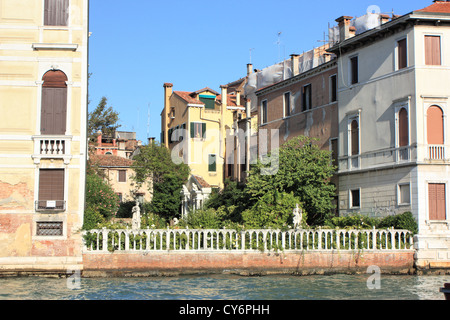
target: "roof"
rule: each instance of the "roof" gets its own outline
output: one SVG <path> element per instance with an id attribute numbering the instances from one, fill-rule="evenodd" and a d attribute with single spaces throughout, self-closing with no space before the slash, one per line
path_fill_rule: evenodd
<path id="1" fill-rule="evenodd" d="M 195 104 L 200 104 L 204 105 L 204 103 L 199 100 L 196 99 L 191 96 L 192 92 L 178 91 L 174 91 L 173 93 L 177 95 L 188 103 Z"/>
<path id="2" fill-rule="evenodd" d="M 133 163 L 134 161 L 132 160 L 117 156 L 111 155 L 90 155 L 91 164 L 93 165 L 97 165 L 101 167 L 130 167 Z"/>
<path id="3" fill-rule="evenodd" d="M 193 175 L 192 176 L 196 182 L 197 182 L 200 187 L 205 188 L 210 188 L 211 186 L 202 178 L 204 177 Z"/>
<path id="4" fill-rule="evenodd" d="M 436 1 L 436 2 L 429 6 L 425 8 L 419 10 L 415 10 L 418 12 L 422 12 L 441 13 L 450 13 L 450 2 L 442 1 Z"/>

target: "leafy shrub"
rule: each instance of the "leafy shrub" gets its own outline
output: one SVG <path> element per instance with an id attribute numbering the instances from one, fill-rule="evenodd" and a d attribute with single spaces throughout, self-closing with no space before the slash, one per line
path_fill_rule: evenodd
<path id="1" fill-rule="evenodd" d="M 293 226 L 293 211 L 296 206 L 301 203 L 300 200 L 291 193 L 289 193 L 273 191 L 266 194 L 259 199 L 253 207 L 242 212 L 242 219 L 245 227 L 249 229 L 271 228 L 282 229 L 286 229 Z M 305 226 L 307 217 L 305 213 L 303 213 L 302 221 L 302 225 Z"/>
<path id="2" fill-rule="evenodd" d="M 392 227 L 395 229 L 403 229 L 411 231 L 414 235 L 418 233 L 418 225 L 411 212 L 405 212 L 405 213 L 397 215 L 389 216 L 382 219 L 378 226 L 378 228 L 385 228 Z"/>

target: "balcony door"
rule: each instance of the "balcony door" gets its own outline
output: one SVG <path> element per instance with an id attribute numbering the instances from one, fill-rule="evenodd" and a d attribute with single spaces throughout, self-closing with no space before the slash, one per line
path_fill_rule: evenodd
<path id="1" fill-rule="evenodd" d="M 51 70 L 46 73 L 43 78 L 42 93 L 41 116 L 41 135 L 65 135 L 66 129 L 67 105 L 67 83 L 66 85 L 67 77 L 63 72 L 58 70 Z"/>
<path id="2" fill-rule="evenodd" d="M 441 108 L 435 105 L 428 107 L 427 114 L 427 139 L 429 151 L 429 158 L 433 160 L 441 160 L 445 158 L 444 141 L 444 119 L 443 112 Z"/>

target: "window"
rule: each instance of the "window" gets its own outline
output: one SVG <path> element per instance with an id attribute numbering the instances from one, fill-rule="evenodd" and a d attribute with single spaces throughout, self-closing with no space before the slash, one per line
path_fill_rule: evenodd
<path id="1" fill-rule="evenodd" d="M 302 111 L 310 110 L 312 107 L 312 105 L 311 84 L 309 84 L 303 87 L 302 98 Z"/>
<path id="2" fill-rule="evenodd" d="M 261 123 L 263 124 L 267 123 L 267 100 L 263 100 L 265 101 L 262 101 L 261 108 Z"/>
<path id="3" fill-rule="evenodd" d="M 191 138 L 205 138 L 206 128 L 206 123 L 196 122 L 191 122 L 190 124 L 190 128 Z"/>
<path id="4" fill-rule="evenodd" d="M 334 139 L 330 139 L 330 147 L 332 154 L 331 153 L 332 161 L 332 165 L 334 166 L 338 166 L 339 162 L 338 161 L 338 139 L 336 138 L 332 138 Z"/>
<path id="5" fill-rule="evenodd" d="M 355 189 L 350 191 L 350 208 L 359 208 L 360 206 L 360 189 Z"/>
<path id="6" fill-rule="evenodd" d="M 120 203 L 124 202 L 123 201 L 123 194 L 121 193 L 117 193 L 118 198 Z"/>
<path id="7" fill-rule="evenodd" d="M 425 36 L 425 64 L 428 65 L 441 65 L 441 40 L 440 36 L 431 36 L 427 35 L 429 36 Z"/>
<path id="8" fill-rule="evenodd" d="M 44 26 L 68 26 L 69 16 L 69 0 L 45 0 L 44 9 Z"/>
<path id="9" fill-rule="evenodd" d="M 427 185 L 429 190 L 428 196 L 429 198 L 429 220 L 446 220 L 446 198 L 445 194 L 446 192 L 446 188 L 445 184 L 437 183 L 431 183 Z"/>
<path id="10" fill-rule="evenodd" d="M 351 84 L 355 84 L 359 82 L 359 79 L 358 74 L 359 76 L 358 67 L 358 56 L 356 56 L 351 58 L 350 59 L 350 80 Z"/>
<path id="11" fill-rule="evenodd" d="M 290 92 L 286 92 L 283 97 L 284 111 L 284 117 L 286 117 L 290 116 L 291 112 L 291 106 L 290 102 L 291 96 Z"/>
<path id="12" fill-rule="evenodd" d="M 36 235 L 39 236 L 62 236 L 63 234 L 63 222 L 37 222 Z"/>
<path id="13" fill-rule="evenodd" d="M 410 184 L 400 184 L 402 185 L 398 185 L 398 204 L 401 205 L 405 205 L 410 204 Z"/>
<path id="14" fill-rule="evenodd" d="M 427 109 L 427 128 L 428 144 L 433 145 L 444 145 L 444 126 L 443 119 L 444 121 L 443 113 L 441 108 L 435 105 L 432 106 Z"/>
<path id="15" fill-rule="evenodd" d="M 398 65 L 398 69 L 402 69 L 407 67 L 407 41 L 406 39 L 402 39 L 397 42 L 397 56 L 398 62 L 397 60 Z"/>
<path id="16" fill-rule="evenodd" d="M 359 125 L 357 120 L 356 119 L 351 122 L 351 155 L 354 156 L 359 154 Z"/>
<path id="17" fill-rule="evenodd" d="M 50 70 L 43 77 L 41 108 L 41 134 L 46 135 L 65 135 L 66 129 L 67 99 L 67 88 L 66 81 L 68 80 L 66 76 L 62 71 L 56 70 Z"/>
<path id="18" fill-rule="evenodd" d="M 408 115 L 407 111 L 405 108 L 401 108 L 401 109 L 398 114 L 399 128 L 398 127 L 399 135 L 399 147 L 405 147 L 409 145 L 409 132 Z"/>
<path id="19" fill-rule="evenodd" d="M 42 210 L 65 210 L 64 191 L 64 169 L 39 169 L 39 190 L 37 208 L 35 209 Z"/>
<path id="20" fill-rule="evenodd" d="M 205 95 L 200 95 L 199 98 L 199 100 L 205 104 L 205 109 L 215 109 L 215 96 Z"/>
<path id="21" fill-rule="evenodd" d="M 216 172 L 216 155 L 214 154 L 210 154 L 208 158 L 208 171 L 211 172 Z"/>
<path id="22" fill-rule="evenodd" d="M 330 77 L 330 102 L 336 102 L 337 100 L 337 77 L 338 76 L 334 75 Z"/>
<path id="23" fill-rule="evenodd" d="M 126 170 L 119 170 L 118 173 L 118 182 L 126 182 L 127 180 L 127 174 Z"/>

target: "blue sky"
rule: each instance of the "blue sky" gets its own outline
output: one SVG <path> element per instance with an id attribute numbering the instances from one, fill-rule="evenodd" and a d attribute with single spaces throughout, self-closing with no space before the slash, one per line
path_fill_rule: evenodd
<path id="1" fill-rule="evenodd" d="M 89 90 L 91 112 L 104 95 L 108 98 L 109 105 L 119 112 L 121 130 L 137 132 L 138 139 L 146 143 L 148 137 L 160 137 L 160 114 L 163 108 L 163 83 L 169 82 L 174 84 L 174 90 L 193 91 L 206 87 L 219 91 L 219 86 L 246 76 L 246 65 L 251 61 L 255 68 L 261 69 L 276 63 L 294 53 L 302 53 L 320 45 L 329 24 L 335 26 L 335 19 L 343 15 L 357 17 L 365 14 L 369 6 L 376 5 L 385 13 L 405 14 L 432 4 L 431 0 L 392 1 L 382 0 L 359 1 L 351 0 L 330 1 L 270 0 L 230 0 L 226 1 L 180 0 L 163 1 L 149 0 L 90 0 L 90 46 L 89 61 L 91 76 Z M 281 44 L 277 45 L 279 31 Z"/>

